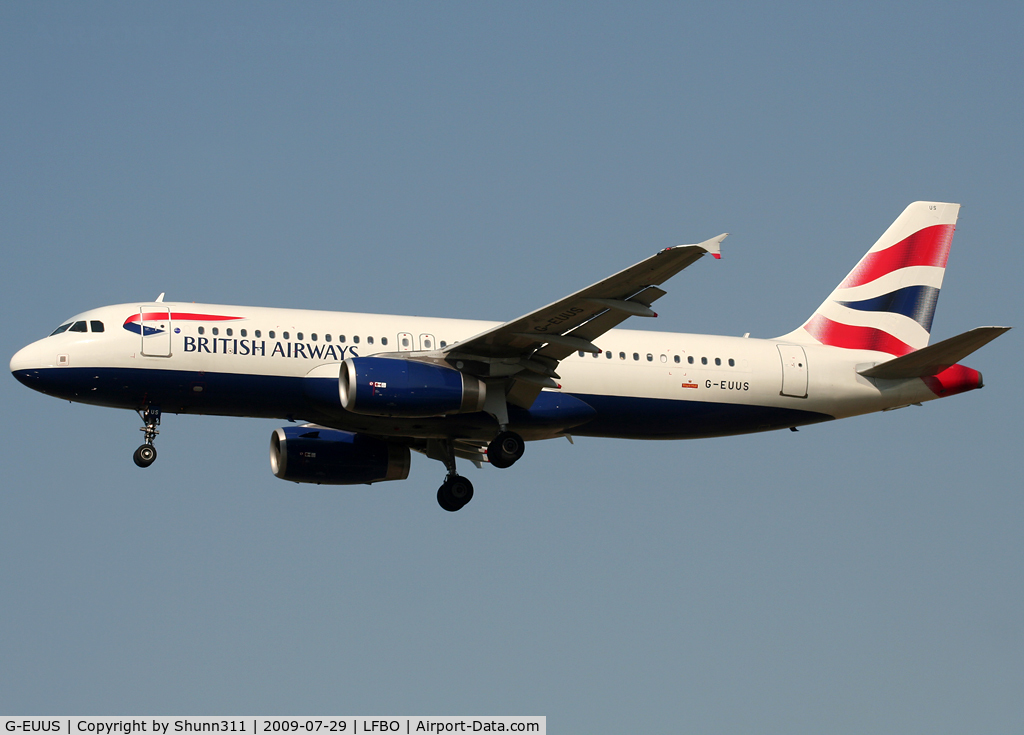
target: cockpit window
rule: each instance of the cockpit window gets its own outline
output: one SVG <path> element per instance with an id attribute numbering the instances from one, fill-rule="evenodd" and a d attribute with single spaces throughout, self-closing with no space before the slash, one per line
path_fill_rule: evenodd
<path id="1" fill-rule="evenodd" d="M 93 333 L 97 333 L 104 332 L 104 325 L 102 321 L 92 320 L 90 323 L 90 329 Z"/>
<path id="2" fill-rule="evenodd" d="M 49 336 L 53 336 L 62 333 L 66 331 L 72 326 L 70 322 L 61 325 L 52 332 Z"/>
<path id="3" fill-rule="evenodd" d="M 70 327 L 68 331 L 73 332 L 87 332 L 87 326 L 85 321 L 77 321 Z"/>

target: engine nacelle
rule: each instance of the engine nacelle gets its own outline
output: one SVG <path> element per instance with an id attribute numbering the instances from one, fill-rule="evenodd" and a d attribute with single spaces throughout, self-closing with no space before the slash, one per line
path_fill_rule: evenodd
<path id="1" fill-rule="evenodd" d="M 481 380 L 445 366 L 397 358 L 369 357 L 346 358 L 341 368 L 339 388 L 341 403 L 345 410 L 358 414 L 415 418 L 482 411 L 486 394 L 486 386 Z"/>
<path id="2" fill-rule="evenodd" d="M 407 447 L 360 434 L 327 429 L 295 426 L 279 428 L 273 432 L 270 445 L 270 457 L 272 472 L 279 478 L 295 482 L 338 485 L 367 484 L 375 482 L 407 479 L 410 467 L 410 451 Z"/>

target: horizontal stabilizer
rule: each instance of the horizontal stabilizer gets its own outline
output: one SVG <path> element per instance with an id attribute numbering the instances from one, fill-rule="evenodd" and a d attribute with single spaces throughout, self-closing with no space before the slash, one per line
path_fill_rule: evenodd
<path id="1" fill-rule="evenodd" d="M 1010 327 L 997 327 L 992 326 L 977 328 L 886 362 L 858 372 L 865 377 L 888 379 L 905 379 L 937 375 L 1010 329 Z"/>

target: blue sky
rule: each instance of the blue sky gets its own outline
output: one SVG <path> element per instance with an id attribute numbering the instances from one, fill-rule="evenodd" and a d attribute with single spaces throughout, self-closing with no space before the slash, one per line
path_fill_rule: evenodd
<path id="1" fill-rule="evenodd" d="M 508 320 L 667 247 L 731 231 L 722 261 L 702 261 L 673 280 L 659 307 L 658 329 L 772 337 L 799 325 L 907 204 L 920 198 L 963 203 L 932 336 L 942 339 L 981 324 L 1021 325 L 1022 9 L 1009 3 L 942 4 L 479 4 L 65 3 L 0 5 L 0 240 L 3 253 L 2 342 L 8 356 L 83 309 L 150 298 Z M 439 512 L 434 500 L 442 466 L 417 457 L 409 481 L 360 489 L 284 484 L 270 474 L 266 449 L 276 421 L 166 416 L 156 465 L 142 472 L 129 459 L 140 438 L 135 414 L 59 402 L 3 381 L 5 468 L 0 515 L 0 711 L 7 713 L 546 714 L 552 731 L 1015 732 L 1024 728 L 1024 560 L 1020 452 L 1019 335 L 1012 331 L 966 361 L 985 374 L 986 389 L 919 407 L 789 432 L 696 442 L 646 443 L 589 439 L 534 444 L 511 471 L 466 468 L 477 498 L 457 515 Z"/>

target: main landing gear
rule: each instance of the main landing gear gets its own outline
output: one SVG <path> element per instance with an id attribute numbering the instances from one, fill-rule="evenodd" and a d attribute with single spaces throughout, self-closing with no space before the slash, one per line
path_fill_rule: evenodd
<path id="1" fill-rule="evenodd" d="M 521 436 L 514 432 L 505 430 L 500 432 L 497 436 L 488 446 L 486 453 L 489 461 L 494 467 L 502 469 L 509 467 L 522 457 L 525 450 L 525 443 Z"/>
<path id="2" fill-rule="evenodd" d="M 437 500 L 442 509 L 451 512 L 458 511 L 472 499 L 474 492 L 472 483 L 466 478 L 456 474 L 449 474 L 444 482 L 438 490 Z"/>
<path id="3" fill-rule="evenodd" d="M 442 509 L 451 512 L 458 511 L 468 503 L 473 497 L 473 484 L 467 479 L 457 474 L 456 468 L 454 442 L 450 439 L 432 439 L 427 442 L 427 457 L 443 462 L 448 472 L 445 480 L 438 490 L 437 495 L 437 500 Z"/>
<path id="4" fill-rule="evenodd" d="M 156 460 L 157 452 L 153 444 L 155 437 L 160 432 L 155 428 L 160 424 L 161 412 L 159 408 L 151 406 L 144 411 L 137 411 L 145 426 L 139 429 L 145 433 L 145 443 L 138 447 L 133 454 L 133 460 L 136 465 L 142 468 L 148 467 Z"/>
<path id="5" fill-rule="evenodd" d="M 437 492 L 437 501 L 441 508 L 449 512 L 456 512 L 469 503 L 474 493 L 472 482 L 456 472 L 454 441 L 435 439 L 427 442 L 427 456 L 444 463 L 448 472 L 445 480 Z M 514 432 L 504 430 L 489 444 L 486 452 L 489 462 L 495 467 L 506 468 L 515 463 L 524 453 L 525 443 L 521 436 Z"/>

